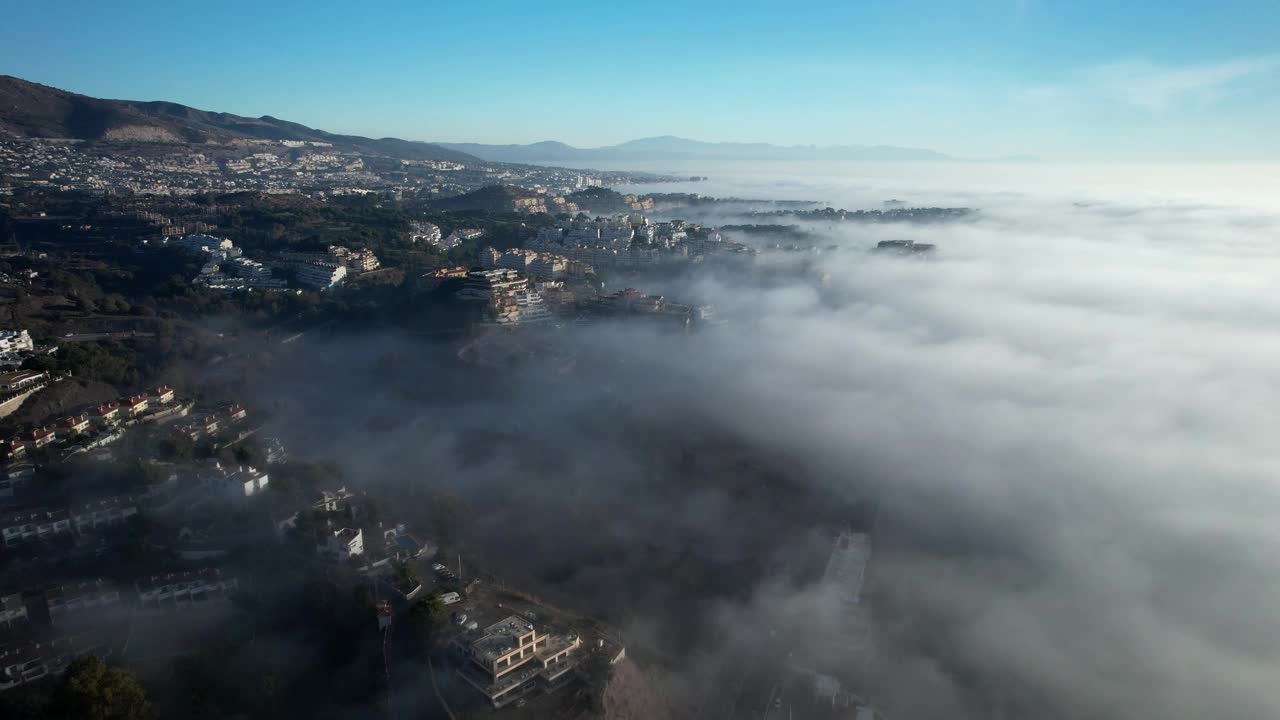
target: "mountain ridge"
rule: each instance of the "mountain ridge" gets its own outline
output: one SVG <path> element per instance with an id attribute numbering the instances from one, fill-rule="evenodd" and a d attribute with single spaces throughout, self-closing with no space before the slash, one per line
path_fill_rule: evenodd
<path id="1" fill-rule="evenodd" d="M 648 160 L 746 160 L 783 161 L 838 160 L 878 162 L 938 162 L 955 160 L 950 156 L 930 149 L 879 145 L 838 145 L 834 146 L 792 145 L 787 146 L 768 143 L 710 142 L 666 135 L 636 139 L 613 145 L 594 148 L 578 148 L 562 142 L 550 140 L 527 144 L 438 143 L 442 147 L 465 152 L 491 162 L 548 163 L 600 163 Z"/>
<path id="2" fill-rule="evenodd" d="M 6 75 L 0 75 L 0 130 L 21 136 L 54 139 L 73 139 L 91 142 L 129 142 L 198 144 L 239 140 L 281 140 L 323 142 L 345 149 L 409 160 L 442 160 L 475 163 L 481 159 L 462 152 L 427 143 L 390 138 L 372 138 L 331 133 L 267 115 L 255 118 L 221 112 L 202 110 L 170 101 L 140 101 L 95 98 Z"/>

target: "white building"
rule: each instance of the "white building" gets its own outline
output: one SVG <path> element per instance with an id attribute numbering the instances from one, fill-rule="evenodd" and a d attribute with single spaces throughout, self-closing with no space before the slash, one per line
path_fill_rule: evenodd
<path id="1" fill-rule="evenodd" d="M 331 288 L 341 284 L 347 275 L 347 268 L 339 264 L 315 263 L 306 263 L 296 266 L 297 280 L 307 286 L 323 290 Z"/>
<path id="2" fill-rule="evenodd" d="M 239 467 L 234 470 L 230 470 L 225 473 L 225 480 L 236 493 L 245 497 L 252 497 L 266 489 L 269 483 L 269 475 L 253 467 Z"/>
<path id="3" fill-rule="evenodd" d="M 568 678 L 575 664 L 572 654 L 582 643 L 577 635 L 556 635 L 538 632 L 530 621 L 513 615 L 485 628 L 474 637 L 455 640 L 471 662 L 458 671 L 462 678 L 485 695 L 495 707 L 501 707 L 539 688 L 554 689 L 561 686 Z"/>
<path id="4" fill-rule="evenodd" d="M 28 542 L 39 540 L 48 540 L 61 536 L 69 536 L 72 532 L 72 522 L 66 510 L 30 510 L 14 513 L 10 513 L 0 518 L 0 534 L 6 547 L 11 547 Z"/>
<path id="5" fill-rule="evenodd" d="M 20 330 L 0 330 L 0 353 L 9 353 L 23 351 L 34 351 L 34 345 L 28 331 L 24 329 Z"/>
<path id="6" fill-rule="evenodd" d="M 358 528 L 344 528 L 334 531 L 322 551 L 341 561 L 362 555 L 364 551 L 362 530 Z"/>
<path id="7" fill-rule="evenodd" d="M 218 251 L 230 252 L 234 247 L 234 243 L 230 240 L 207 235 L 188 235 L 170 242 L 170 244 L 196 254 L 203 253 L 212 253 Z"/>
<path id="8" fill-rule="evenodd" d="M 440 245 L 443 238 L 442 231 L 437 225 L 427 222 L 415 222 L 411 224 L 411 242 L 416 242 L 422 241 L 432 245 Z"/>

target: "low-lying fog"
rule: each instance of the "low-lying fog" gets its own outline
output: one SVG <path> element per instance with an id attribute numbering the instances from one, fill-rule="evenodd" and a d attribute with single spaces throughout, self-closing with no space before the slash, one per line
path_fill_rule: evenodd
<path id="1" fill-rule="evenodd" d="M 812 547 L 796 527 L 814 510 L 792 495 L 768 508 L 754 495 L 695 485 L 684 494 L 662 478 L 682 472 L 654 438 L 712 434 L 754 447 L 760 463 L 825 497 L 879 500 L 872 577 L 880 616 L 875 680 L 863 689 L 900 717 L 992 717 L 992 704 L 1013 716 L 1103 718 L 1264 718 L 1280 716 L 1280 522 L 1280 444 L 1274 439 L 1280 423 L 1280 215 L 1252 182 L 1259 172 L 1220 167 L 1110 168 L 1056 178 L 1043 166 L 989 166 L 973 178 L 958 164 L 922 177 L 923 166 L 897 165 L 891 175 L 805 176 L 712 174 L 713 181 L 647 189 L 724 196 L 820 200 L 833 207 L 876 209 L 892 198 L 914 205 L 962 205 L 980 209 L 972 220 L 932 225 L 805 224 L 790 218 L 718 220 L 799 224 L 822 234 L 822 253 L 762 253 L 756 264 L 778 270 L 749 276 L 707 270 L 652 284 L 674 298 L 714 302 L 727 325 L 689 338 L 612 325 L 580 331 L 579 369 L 566 377 L 536 366 L 513 372 L 491 388 L 424 408 L 387 390 L 350 391 L 389 374 L 352 372 L 334 396 L 317 392 L 307 414 L 321 413 L 322 397 L 341 400 L 344 418 L 398 413 L 427 424 L 378 433 L 357 465 L 413 483 L 441 483 L 483 512 L 481 524 L 498 537 L 522 538 L 531 565 L 547 565 L 543 553 L 594 545 L 590 530 L 705 554 L 764 553 L 750 588 L 680 609 L 722 629 L 685 656 L 700 663 L 733 642 L 734 628 L 792 622 L 799 612 L 820 635 L 823 614 L 803 590 L 790 591 L 771 568 Z M 661 576 L 630 574 L 623 555 L 569 581 L 603 594 L 633 631 L 660 633 Z M 496 443 L 488 460 L 468 462 L 459 431 L 501 424 L 545 449 L 534 459 Z M 889 237 L 937 244 L 928 260 L 876 256 L 864 250 Z M 405 372 L 423 386 L 468 381 L 426 359 Z M 370 344 L 329 349 L 337 367 L 386 350 Z M 600 517 L 557 516 L 585 503 L 600 508 Z M 288 394 L 311 381 L 301 376 L 273 381 Z M 284 413 L 295 435 L 309 425 Z M 394 469 L 379 457 L 395 446 Z M 676 575 L 671 593 L 694 580 Z"/>

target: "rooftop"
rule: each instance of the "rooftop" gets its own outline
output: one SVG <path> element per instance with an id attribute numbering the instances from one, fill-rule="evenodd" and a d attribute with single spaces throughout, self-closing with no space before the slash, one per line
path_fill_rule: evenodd
<path id="1" fill-rule="evenodd" d="M 485 628 L 479 638 L 472 643 L 473 650 L 478 654 L 490 660 L 494 660 L 519 646 L 519 637 L 534 631 L 532 623 L 522 618 L 513 615 Z"/>

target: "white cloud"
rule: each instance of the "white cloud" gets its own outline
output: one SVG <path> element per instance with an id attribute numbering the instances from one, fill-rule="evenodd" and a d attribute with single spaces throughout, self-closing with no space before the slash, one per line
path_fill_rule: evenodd
<path id="1" fill-rule="evenodd" d="M 1073 73 L 1065 82 L 1019 89 L 1014 95 L 1032 104 L 1051 103 L 1081 106 L 1099 102 L 1107 104 L 1132 106 L 1154 112 L 1168 111 L 1190 106 L 1204 106 L 1223 99 L 1249 82 L 1280 72 L 1280 55 L 1265 55 L 1191 65 L 1163 65 L 1144 60 L 1132 60 L 1088 67 Z"/>

